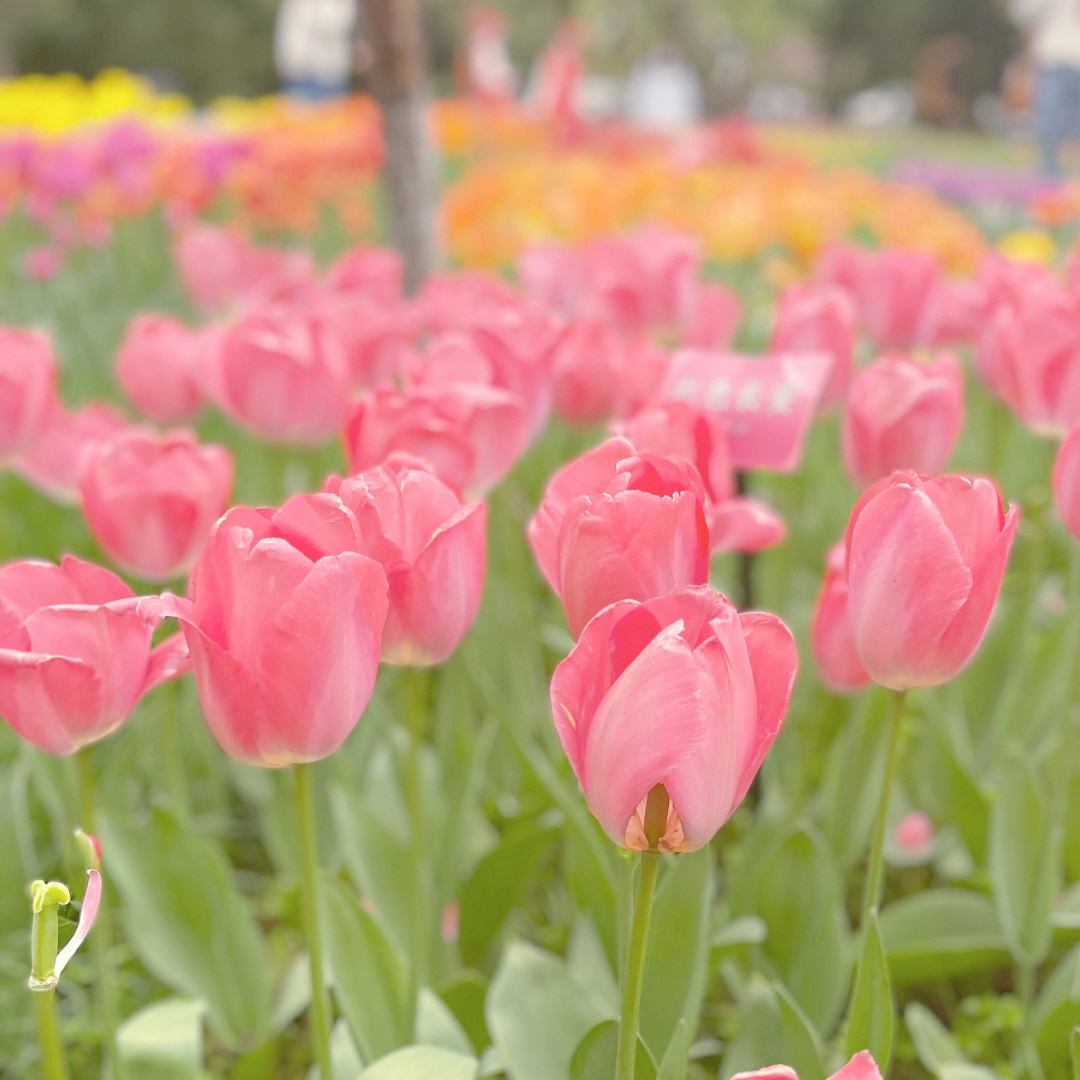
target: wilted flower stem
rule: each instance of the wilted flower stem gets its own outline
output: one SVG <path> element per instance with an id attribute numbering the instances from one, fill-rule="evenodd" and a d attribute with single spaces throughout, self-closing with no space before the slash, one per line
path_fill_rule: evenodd
<path id="1" fill-rule="evenodd" d="M 642 852 L 637 893 L 634 907 L 628 955 L 622 975 L 623 980 L 615 1073 L 615 1080 L 634 1080 L 645 952 L 660 860 L 657 844 L 666 827 L 669 802 L 667 792 L 659 783 L 649 794 L 646 805 L 644 827 L 650 849 Z"/>
<path id="2" fill-rule="evenodd" d="M 302 856 L 301 883 L 301 909 L 303 928 L 310 963 L 312 983 L 311 1025 L 313 1042 L 320 1080 L 332 1080 L 333 1076 L 330 1049 L 329 1002 L 323 975 L 321 932 L 318 909 L 317 882 L 318 866 L 314 814 L 309 763 L 297 763 L 293 769 L 296 787 L 296 806 Z"/>

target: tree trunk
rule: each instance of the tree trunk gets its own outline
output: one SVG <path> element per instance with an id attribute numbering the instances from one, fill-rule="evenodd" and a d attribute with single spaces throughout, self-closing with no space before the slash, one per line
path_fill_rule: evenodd
<path id="1" fill-rule="evenodd" d="M 406 287 L 411 294 L 437 267 L 440 259 L 435 236 L 434 157 L 426 132 L 425 58 L 420 0 L 367 0 L 367 23 L 373 54 L 373 82 L 383 111 L 386 153 L 385 173 L 391 213 L 394 242 L 404 256 Z"/>

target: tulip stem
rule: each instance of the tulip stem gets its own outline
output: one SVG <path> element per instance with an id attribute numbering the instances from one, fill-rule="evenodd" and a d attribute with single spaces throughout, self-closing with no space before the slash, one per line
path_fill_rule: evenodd
<path id="1" fill-rule="evenodd" d="M 173 684 L 171 698 L 168 708 L 163 711 L 160 726 L 168 780 L 177 819 L 184 825 L 189 824 L 191 819 L 191 809 L 177 729 L 178 720 L 181 714 L 181 707 L 183 692 L 183 682 L 177 679 Z"/>
<path id="2" fill-rule="evenodd" d="M 634 1080 L 646 946 L 660 860 L 657 844 L 665 829 L 668 809 L 668 796 L 662 785 L 656 785 L 648 795 L 645 814 L 645 834 L 651 849 L 642 852 L 637 893 L 633 914 L 627 960 L 622 974 L 623 982 L 614 1080 Z"/>
<path id="3" fill-rule="evenodd" d="M 41 1054 L 41 1075 L 44 1080 L 68 1080 L 68 1073 L 63 1046 L 60 1036 L 56 1008 L 56 998 L 55 987 L 48 990 L 31 992 Z"/>
<path id="4" fill-rule="evenodd" d="M 905 691 L 897 691 L 893 695 L 888 724 L 886 754 L 880 792 L 880 799 L 874 826 L 870 857 L 860 920 L 860 931 L 864 933 L 868 922 L 870 911 L 877 908 L 880 902 L 883 885 L 884 869 L 883 863 L 884 841 L 890 797 L 895 783 L 899 762 L 899 747 L 905 701 Z"/>
<path id="5" fill-rule="evenodd" d="M 108 889 L 103 887 L 95 923 L 95 931 L 90 937 L 90 950 L 97 984 L 95 1001 L 97 1008 L 103 1046 L 107 1061 L 112 1062 L 115 1052 L 115 1035 L 118 1024 L 116 996 L 112 968 L 109 955 L 113 939 Z M 79 750 L 76 755 L 79 784 L 80 828 L 87 834 L 96 834 L 95 792 L 96 785 L 90 745 Z M 108 880 L 103 859 L 103 883 Z"/>
<path id="6" fill-rule="evenodd" d="M 317 888 L 318 867 L 314 813 L 311 785 L 310 767 L 309 763 L 298 763 L 294 768 L 296 788 L 296 804 L 302 856 L 301 881 L 301 908 L 303 927 L 310 962 L 312 986 L 311 1026 L 316 1060 L 318 1064 L 320 1080 L 332 1080 L 333 1076 L 330 1051 L 329 1002 L 323 974 L 321 932 Z"/>

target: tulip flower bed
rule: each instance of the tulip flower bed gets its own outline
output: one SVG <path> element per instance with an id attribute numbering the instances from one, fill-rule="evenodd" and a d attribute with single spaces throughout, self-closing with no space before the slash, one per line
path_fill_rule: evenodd
<path id="1" fill-rule="evenodd" d="M 780 230 L 803 280 L 777 284 L 758 244 L 721 265 L 707 229 L 675 231 L 668 215 L 637 228 L 649 198 L 602 235 L 484 249 L 477 262 L 514 262 L 505 279 L 476 269 L 435 276 L 405 299 L 398 256 L 324 227 L 309 250 L 256 243 L 242 230 L 154 213 L 121 214 L 99 248 L 78 248 L 43 281 L 25 273 L 36 233 L 21 211 L 0 224 L 0 851 L 0 1077 L 581 1078 L 872 1080 L 878 1076 L 1064 1079 L 1080 1068 L 1080 551 L 1080 280 L 1073 260 L 1054 271 L 990 254 L 977 227 L 929 198 L 851 182 L 883 225 L 877 250 L 840 242 L 861 220 L 841 206 L 821 231 Z M 697 211 L 720 190 L 762 193 L 700 166 Z M 924 208 L 907 247 L 895 243 L 899 205 Z M 776 191 L 787 193 L 810 174 L 776 165 Z"/>

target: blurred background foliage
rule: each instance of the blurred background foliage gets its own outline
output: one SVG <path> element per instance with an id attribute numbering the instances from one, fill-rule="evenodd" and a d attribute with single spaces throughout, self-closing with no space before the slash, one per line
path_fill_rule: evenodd
<path id="1" fill-rule="evenodd" d="M 496 0 L 490 4 L 510 16 L 510 48 L 521 71 L 528 72 L 562 18 L 578 17 L 591 27 L 592 62 L 598 72 L 622 77 L 660 41 L 675 40 L 709 87 L 734 61 L 756 79 L 779 79 L 813 90 L 831 107 L 861 88 L 914 75 L 925 47 L 943 35 L 960 33 L 971 43 L 965 90 L 973 95 L 996 87 L 1003 62 L 1020 44 L 996 0 L 743 0 Z M 0 73 L 71 71 L 88 77 L 113 64 L 149 74 L 168 89 L 181 90 L 201 103 L 223 94 L 257 94 L 277 88 L 270 49 L 276 0 L 0 0 Z M 459 0 L 426 0 L 434 88 L 441 93 L 451 88 L 453 59 L 473 4 Z M 713 94 L 714 106 L 739 105 L 739 100 L 720 100 Z"/>

